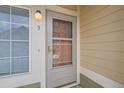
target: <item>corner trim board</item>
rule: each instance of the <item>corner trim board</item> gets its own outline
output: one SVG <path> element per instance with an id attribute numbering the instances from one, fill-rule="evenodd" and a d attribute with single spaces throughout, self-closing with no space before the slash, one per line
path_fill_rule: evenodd
<path id="1" fill-rule="evenodd" d="M 121 84 L 117 82 L 103 76 L 88 69 L 81 67 L 80 68 L 80 73 L 84 75 L 90 79 L 94 81 L 99 84 L 105 88 L 124 88 L 124 85 Z"/>

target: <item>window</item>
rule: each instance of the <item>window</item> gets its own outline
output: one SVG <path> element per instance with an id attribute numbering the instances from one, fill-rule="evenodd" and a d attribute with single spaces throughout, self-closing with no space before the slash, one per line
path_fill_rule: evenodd
<path id="1" fill-rule="evenodd" d="M 29 72 L 29 39 L 29 10 L 21 8 L 19 8 L 11 6 L 0 6 L 0 76 L 10 75 L 15 74 Z"/>

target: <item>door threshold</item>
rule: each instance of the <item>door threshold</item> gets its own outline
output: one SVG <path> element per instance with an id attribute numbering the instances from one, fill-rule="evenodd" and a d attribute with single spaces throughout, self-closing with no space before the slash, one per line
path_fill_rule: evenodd
<path id="1" fill-rule="evenodd" d="M 75 82 L 70 84 L 69 84 L 62 87 L 59 88 L 69 88 L 79 85 L 79 83 Z"/>

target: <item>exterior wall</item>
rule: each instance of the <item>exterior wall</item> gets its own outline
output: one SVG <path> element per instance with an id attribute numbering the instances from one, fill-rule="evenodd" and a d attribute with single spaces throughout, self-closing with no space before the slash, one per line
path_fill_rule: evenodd
<path id="1" fill-rule="evenodd" d="M 77 11 L 77 5 L 57 5 L 63 8 L 69 9 L 70 10 Z"/>
<path id="2" fill-rule="evenodd" d="M 110 79 L 114 81 L 116 81 L 121 84 L 124 85 L 124 6 L 81 6 L 80 9 L 80 23 L 81 21 L 80 30 L 81 28 L 80 37 L 80 52 L 81 64 L 80 62 L 81 67 L 91 70 Z"/>

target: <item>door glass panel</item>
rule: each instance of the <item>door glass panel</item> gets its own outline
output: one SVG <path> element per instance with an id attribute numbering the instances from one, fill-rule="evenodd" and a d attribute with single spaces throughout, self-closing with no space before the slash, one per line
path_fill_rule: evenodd
<path id="1" fill-rule="evenodd" d="M 63 41 L 65 40 L 59 41 L 61 40 L 57 41 L 58 40 L 54 41 L 53 46 L 53 67 L 66 65 L 71 64 L 72 64 L 72 42 L 70 41 Z"/>
<path id="2" fill-rule="evenodd" d="M 54 37 L 59 38 L 72 38 L 72 22 L 61 20 L 57 19 L 53 19 L 53 37 L 56 38 Z"/>
<path id="3" fill-rule="evenodd" d="M 72 22 L 61 20 L 57 19 L 53 19 L 53 67 L 64 66 L 64 65 L 68 65 L 72 64 Z"/>

